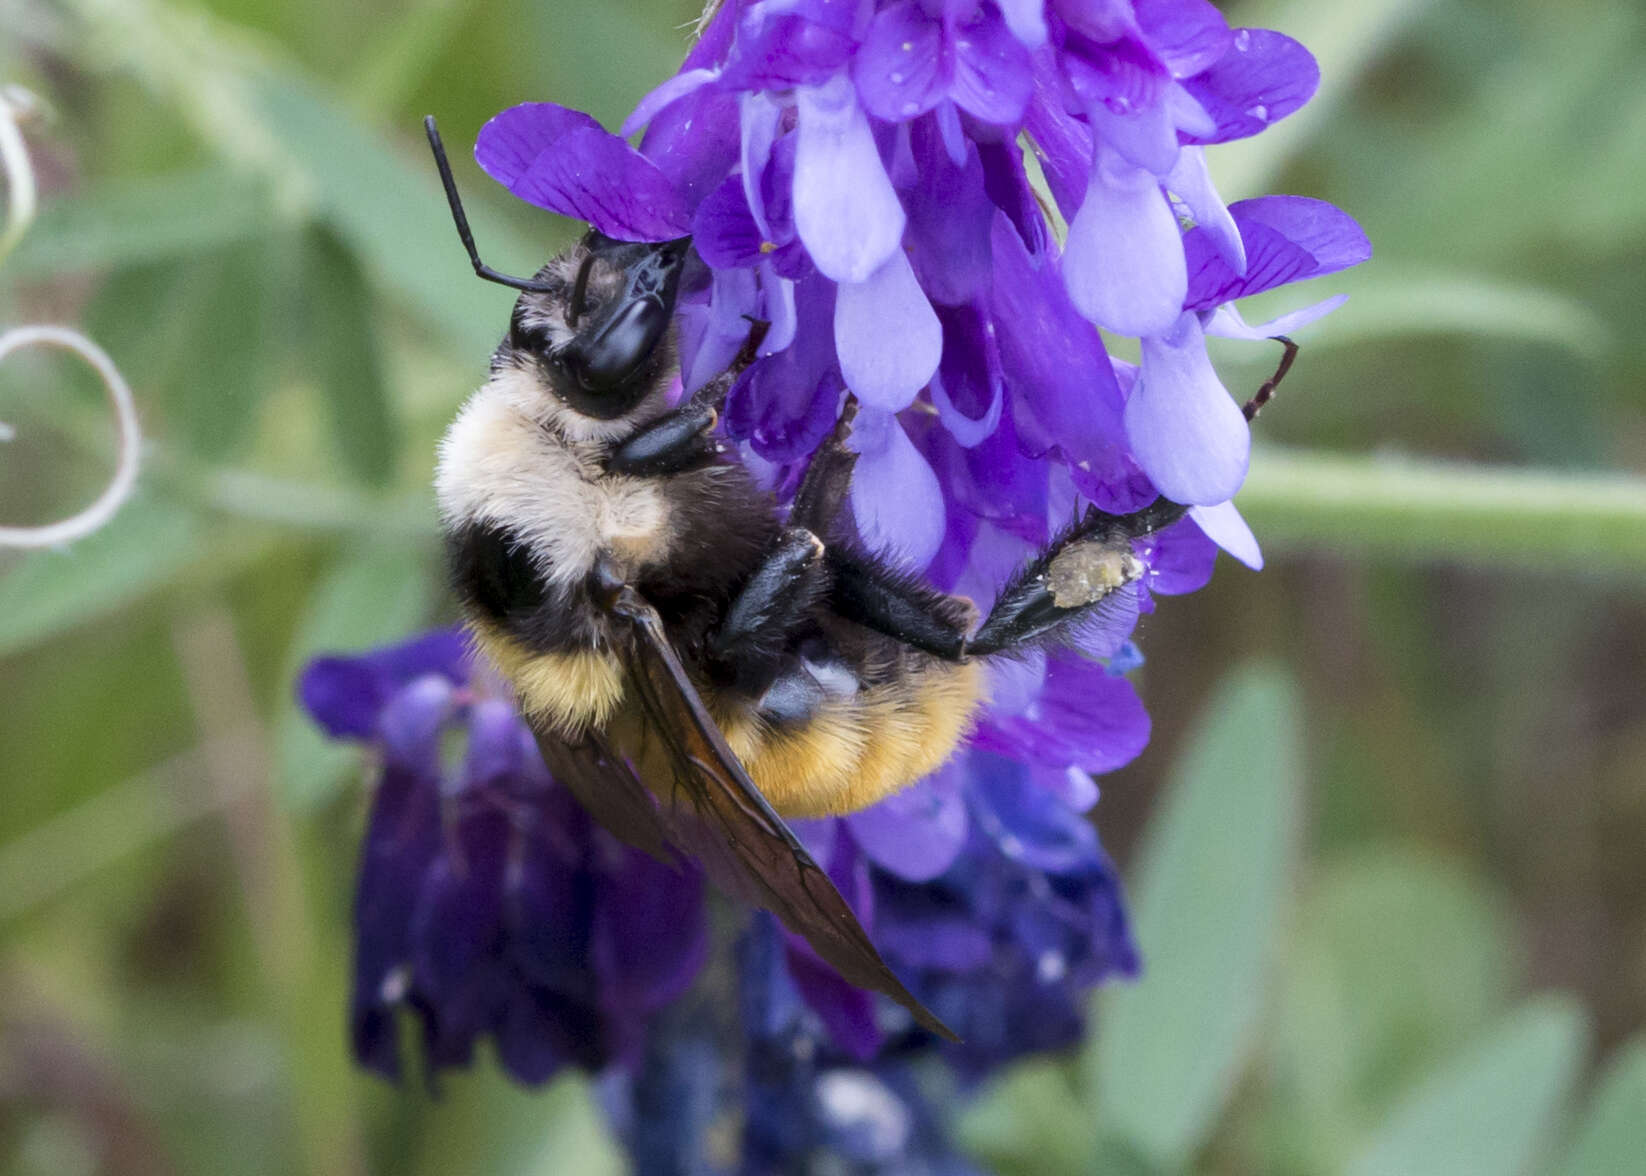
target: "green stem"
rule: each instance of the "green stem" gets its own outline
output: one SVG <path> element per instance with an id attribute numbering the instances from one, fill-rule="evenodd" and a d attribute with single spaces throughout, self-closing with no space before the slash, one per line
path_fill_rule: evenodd
<path id="1" fill-rule="evenodd" d="M 1237 503 L 1266 545 L 1279 549 L 1307 548 L 1351 556 L 1370 556 L 1420 562 L 1531 566 L 1564 573 L 1646 569 L 1646 479 L 1627 475 L 1508 469 L 1393 457 L 1343 457 L 1328 454 L 1265 449 L 1256 455 Z"/>

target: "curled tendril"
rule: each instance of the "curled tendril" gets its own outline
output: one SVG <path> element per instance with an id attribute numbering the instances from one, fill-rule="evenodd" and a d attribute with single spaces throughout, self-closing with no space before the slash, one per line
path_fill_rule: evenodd
<path id="1" fill-rule="evenodd" d="M 18 86 L 0 87 L 0 170 L 6 175 L 6 220 L 4 229 L 0 231 L 0 261 L 4 260 L 33 220 L 36 207 L 36 187 L 34 175 L 20 127 L 36 110 L 36 102 L 30 93 Z"/>
<path id="2" fill-rule="evenodd" d="M 54 347 L 72 352 L 97 372 L 113 406 L 119 433 L 119 452 L 116 468 L 106 488 L 89 506 L 66 520 L 37 527 L 0 527 L 0 547 L 33 549 L 59 546 L 91 534 L 106 524 L 132 494 L 140 462 L 141 435 L 132 391 L 108 355 L 82 333 L 69 328 L 42 325 L 13 328 L 0 333 L 0 365 L 13 351 L 32 346 Z M 6 222 L 0 234 L 0 262 L 8 254 L 33 220 L 36 204 L 35 177 L 19 125 L 36 112 L 37 104 L 32 95 L 18 86 L 0 87 L 0 169 L 6 177 Z M 15 429 L 0 421 L 0 444 L 15 439 Z"/>
<path id="3" fill-rule="evenodd" d="M 10 329 L 0 334 L 0 364 L 14 351 L 28 346 L 51 346 L 75 353 L 97 373 L 112 403 L 119 431 L 119 454 L 116 468 L 107 486 L 94 502 L 68 519 L 38 527 L 0 527 L 0 546 L 16 548 L 45 548 L 65 544 L 93 533 L 107 523 L 132 494 L 140 462 L 141 436 L 132 391 L 108 355 L 80 332 L 58 326 L 29 326 Z M 9 440 L 13 432 L 9 427 L 0 424 L 0 440 Z"/>

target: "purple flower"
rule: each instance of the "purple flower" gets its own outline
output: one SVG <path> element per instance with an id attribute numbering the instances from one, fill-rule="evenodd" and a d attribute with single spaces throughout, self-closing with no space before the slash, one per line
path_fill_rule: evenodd
<path id="1" fill-rule="evenodd" d="M 298 693 L 316 721 L 335 734 L 369 741 L 381 751 L 383 766 L 363 846 L 355 906 L 356 948 L 350 1023 L 354 1052 L 361 1064 L 393 1079 L 402 1072 L 397 1021 L 403 1009 L 419 1022 L 428 1070 L 469 1065 L 478 1039 L 493 1038 L 503 1065 L 519 1082 L 541 1083 L 567 1064 L 596 1069 L 616 1058 L 638 1056 L 649 1016 L 686 990 L 706 951 L 701 884 L 619 844 L 593 826 L 573 799 L 549 779 L 528 730 L 509 705 L 471 689 L 460 636 L 444 629 L 365 656 L 319 658 L 304 673 Z M 466 739 L 460 767 L 443 767 L 442 744 L 455 732 Z"/>

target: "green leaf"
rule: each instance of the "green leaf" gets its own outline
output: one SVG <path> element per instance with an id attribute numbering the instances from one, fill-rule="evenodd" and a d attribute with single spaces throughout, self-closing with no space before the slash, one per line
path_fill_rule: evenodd
<path id="1" fill-rule="evenodd" d="M 1219 690 L 1171 778 L 1167 795 L 1149 830 L 1136 875 L 1135 927 L 1146 970 L 1137 984 L 1106 991 L 1097 1003 L 1096 1036 L 1083 1053 L 1084 1072 L 1093 1085 L 1102 1131 L 1120 1137 L 1162 1169 L 1181 1166 L 1205 1138 L 1229 1095 L 1248 1054 L 1289 884 L 1297 864 L 1299 807 L 1303 781 L 1300 699 L 1291 679 L 1276 666 L 1258 666 L 1237 673 Z"/>
<path id="2" fill-rule="evenodd" d="M 74 626 L 116 610 L 166 583 L 195 558 L 199 529 L 195 517 L 177 505 L 138 494 L 105 528 L 61 551 L 51 550 L 32 553 L 11 562 L 0 576 L 0 656 L 41 641 Z"/>
<path id="3" fill-rule="evenodd" d="M 153 177 L 121 180 L 49 201 L 7 264 L 7 277 L 25 278 L 92 269 L 137 265 L 203 253 L 266 234 L 275 213 L 265 187 L 242 173 L 220 166 Z"/>
<path id="4" fill-rule="evenodd" d="M 956 1128 L 960 1145 L 1002 1176 L 1077 1176 L 1089 1170 L 1095 1135 L 1089 1114 L 1077 1099 L 1066 1064 L 1041 1058 L 1012 1067 L 977 1099 L 967 1104 Z"/>
<path id="5" fill-rule="evenodd" d="M 409 636 L 427 616 L 434 592 L 424 552 L 397 547 L 345 553 L 316 587 L 289 649 L 283 680 L 291 685 L 281 703 L 276 724 L 277 778 L 285 803 L 296 808 L 309 808 L 327 801 L 358 760 L 358 750 L 350 745 L 329 741 L 295 703 L 295 684 L 304 664 L 312 657 L 327 653 L 360 651 Z"/>
<path id="6" fill-rule="evenodd" d="M 198 455 L 217 458 L 239 449 L 251 435 L 261 403 L 273 382 L 268 321 L 281 268 L 272 239 L 261 238 L 227 247 L 195 261 L 144 266 L 122 270 L 104 285 L 88 312 L 93 334 L 119 361 L 128 380 L 144 404 L 164 403 L 165 434 L 179 439 Z"/>
<path id="7" fill-rule="evenodd" d="M 1401 1099 L 1358 1159 L 1347 1168 L 1349 1176 L 1517 1176 L 1532 1171 L 1532 1165 L 1546 1150 L 1548 1138 L 1580 1074 L 1589 1033 L 1582 1006 L 1565 997 L 1545 997 L 1530 1001 L 1499 1022 L 1484 1038 L 1450 1059 Z"/>
<path id="8" fill-rule="evenodd" d="M 248 82 L 255 106 L 315 186 L 322 214 L 374 274 L 466 350 L 480 357 L 490 353 L 506 325 L 511 295 L 474 277 L 456 234 L 431 160 L 418 167 L 389 148 L 344 107 L 295 76 L 272 76 Z M 466 208 L 484 260 L 505 272 L 532 273 L 547 259 L 547 250 L 521 242 L 471 194 Z M 447 144 L 462 187 L 477 190 L 484 181 L 477 168 L 465 164 L 466 143 Z M 408 142 L 421 142 L 421 126 L 406 127 Z"/>
<path id="9" fill-rule="evenodd" d="M 1563 1163 L 1558 1169 L 1559 1176 L 1605 1176 L 1637 1170 L 1646 1156 L 1646 1036 L 1638 1035 L 1621 1048 L 1599 1081 Z"/>
<path id="10" fill-rule="evenodd" d="M 1297 919 L 1268 1045 L 1269 1111 L 1274 1136 L 1304 1158 L 1296 1167 L 1308 1171 L 1338 1171 L 1351 1149 L 1416 1077 L 1471 1038 L 1503 1007 L 1514 979 L 1512 926 L 1504 905 L 1477 877 L 1397 845 L 1361 853 L 1331 866 L 1311 890 Z"/>
<path id="11" fill-rule="evenodd" d="M 304 235 L 302 278 L 298 285 L 298 320 L 302 327 L 301 353 L 316 381 L 331 427 L 331 435 L 343 464 L 359 481 L 383 486 L 391 477 L 401 436 L 385 382 L 372 306 L 373 295 L 355 258 L 333 233 L 322 228 Z"/>

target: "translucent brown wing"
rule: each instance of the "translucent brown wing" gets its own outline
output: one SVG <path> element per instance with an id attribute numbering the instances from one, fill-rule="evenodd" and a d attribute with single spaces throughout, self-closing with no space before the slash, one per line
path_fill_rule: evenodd
<path id="1" fill-rule="evenodd" d="M 674 771 L 675 796 L 657 801 L 628 765 L 597 733 L 574 745 L 546 731 L 536 733 L 548 767 L 579 799 L 591 815 L 624 841 L 668 861 L 668 846 L 702 860 L 710 875 L 744 899 L 770 910 L 852 984 L 884 993 L 904 1005 L 924 1028 L 953 1041 L 957 1037 L 910 993 L 883 960 L 839 891 L 750 779 L 706 709 L 671 644 L 658 613 L 634 588 L 621 588 L 611 609 L 615 618 L 631 626 L 630 683 L 646 715 L 650 732 L 661 741 Z"/>

